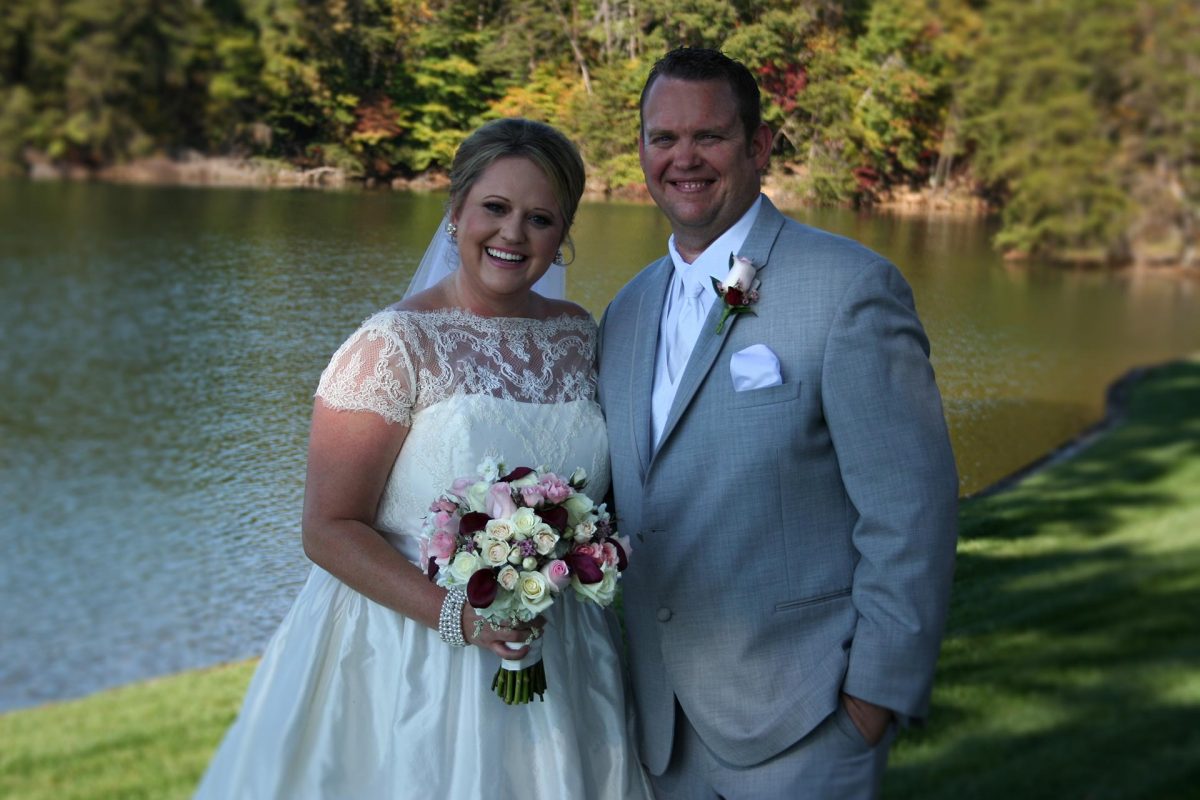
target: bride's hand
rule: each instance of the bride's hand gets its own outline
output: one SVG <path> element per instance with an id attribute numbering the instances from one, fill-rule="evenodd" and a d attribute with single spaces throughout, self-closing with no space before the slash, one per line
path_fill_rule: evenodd
<path id="1" fill-rule="evenodd" d="M 506 642 L 511 642 L 524 644 L 530 640 L 531 634 L 535 638 L 541 635 L 546 623 L 544 618 L 539 616 L 528 622 L 514 627 L 503 626 L 495 628 L 475 612 L 469 604 L 464 603 L 462 613 L 462 627 L 465 639 L 468 643 L 491 651 L 503 659 L 510 660 L 520 659 L 528 653 L 529 647 L 525 645 L 518 649 L 511 649 L 506 646 Z"/>

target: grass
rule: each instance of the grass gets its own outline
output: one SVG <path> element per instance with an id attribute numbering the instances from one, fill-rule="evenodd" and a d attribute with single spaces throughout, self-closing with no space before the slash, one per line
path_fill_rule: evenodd
<path id="1" fill-rule="evenodd" d="M 243 662 L 135 684 L 72 701 L 0 715 L 0 796 L 9 800 L 41 798 L 61 800 L 96 798 L 131 800 L 190 797 L 221 736 L 234 719 L 255 663 Z"/>
<path id="2" fill-rule="evenodd" d="M 1200 774 L 1200 357 L 1153 371 L 1132 390 L 1126 420 L 1083 453 L 996 495 L 963 503 L 957 569 L 949 628 L 940 659 L 930 727 L 900 737 L 885 782 L 885 798 L 1195 798 Z"/>
<path id="3" fill-rule="evenodd" d="M 1150 372 L 1131 392 L 1126 420 L 1084 452 L 997 495 L 964 502 L 954 598 L 928 727 L 906 732 L 894 748 L 884 787 L 885 798 L 1021 798 L 1192 798 L 1200 784 L 1200 440 L 1200 357 Z M 187 798 L 236 711 L 254 665 L 248 662 L 136 684 L 74 701 L 0 715 L 0 798 Z"/>

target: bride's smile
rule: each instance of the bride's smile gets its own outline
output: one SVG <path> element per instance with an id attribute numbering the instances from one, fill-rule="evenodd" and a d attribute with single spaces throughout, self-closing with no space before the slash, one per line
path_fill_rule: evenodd
<path id="1" fill-rule="evenodd" d="M 477 312 L 506 313 L 515 309 L 514 302 L 524 302 L 529 289 L 549 268 L 564 237 L 563 217 L 551 182 L 537 164 L 523 157 L 508 157 L 495 160 L 478 178 L 459 207 L 451 213 L 456 226 L 461 265 L 456 278 L 456 288 L 460 302 Z"/>

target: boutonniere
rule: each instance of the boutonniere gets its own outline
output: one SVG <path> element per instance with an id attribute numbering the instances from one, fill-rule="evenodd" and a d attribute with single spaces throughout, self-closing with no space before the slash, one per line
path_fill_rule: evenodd
<path id="1" fill-rule="evenodd" d="M 731 253 L 729 262 L 730 271 L 723 282 L 712 279 L 714 288 L 723 303 L 723 309 L 715 332 L 720 335 L 727 319 L 734 314 L 757 313 L 750 307 L 759 300 L 758 288 L 761 282 L 756 278 L 757 268 L 751 260 Z"/>

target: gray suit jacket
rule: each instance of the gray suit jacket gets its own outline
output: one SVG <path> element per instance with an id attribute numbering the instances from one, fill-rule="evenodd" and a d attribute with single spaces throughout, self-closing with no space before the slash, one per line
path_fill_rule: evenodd
<path id="1" fill-rule="evenodd" d="M 914 719 L 926 713 L 948 603 L 956 539 L 957 476 L 923 330 L 908 285 L 891 263 L 857 243 L 789 220 L 766 200 L 740 253 L 761 266 L 757 316 L 732 317 L 721 334 L 714 333 L 721 303 L 715 303 L 688 363 L 657 451 L 651 442 L 650 399 L 661 310 L 672 270 L 669 257 L 648 266 L 619 293 L 604 314 L 599 351 L 600 396 L 609 431 L 618 530 L 632 536 L 633 554 L 622 587 L 642 759 L 653 774 L 662 774 L 671 755 L 675 698 L 707 745 L 725 761 L 742 766 L 760 763 L 793 745 L 835 710 L 840 689 Z M 729 370 L 730 355 L 756 342 L 766 344 L 780 358 L 783 385 L 736 393 Z"/>

